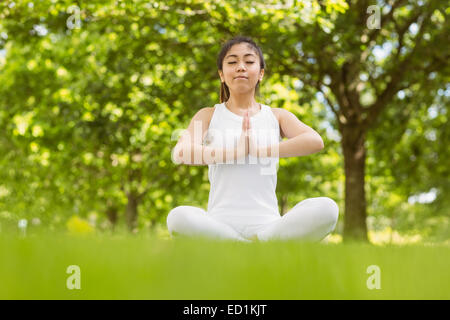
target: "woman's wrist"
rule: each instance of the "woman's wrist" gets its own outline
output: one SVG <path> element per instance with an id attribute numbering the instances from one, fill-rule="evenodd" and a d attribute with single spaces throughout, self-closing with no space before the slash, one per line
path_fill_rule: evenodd
<path id="1" fill-rule="evenodd" d="M 236 156 L 236 153 L 234 149 L 230 149 L 219 147 L 211 147 L 205 146 L 203 152 L 203 162 L 207 164 L 222 164 L 229 163 L 230 160 L 235 160 Z"/>

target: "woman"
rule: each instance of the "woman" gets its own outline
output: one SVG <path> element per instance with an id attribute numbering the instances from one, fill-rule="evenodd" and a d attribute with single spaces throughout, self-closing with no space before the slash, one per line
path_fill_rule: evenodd
<path id="1" fill-rule="evenodd" d="M 319 241 L 335 229 L 339 209 L 335 201 L 327 197 L 308 198 L 297 204 L 283 216 L 279 215 L 276 193 L 277 174 L 279 157 L 303 156 L 317 152 L 323 148 L 323 141 L 318 133 L 303 123 L 292 113 L 283 109 L 270 107 L 255 101 L 255 94 L 264 75 L 265 62 L 261 49 L 248 37 L 239 36 L 232 39 L 223 45 L 217 61 L 219 75 L 222 83 L 220 94 L 221 104 L 199 110 L 173 150 L 172 158 L 177 163 L 192 165 L 209 165 L 208 177 L 211 185 L 207 211 L 194 206 L 179 206 L 171 210 L 167 218 L 167 226 L 171 235 L 179 235 L 209 237 L 244 241 L 277 239 L 281 240 L 296 239 Z M 288 140 L 282 141 L 283 136 Z"/>

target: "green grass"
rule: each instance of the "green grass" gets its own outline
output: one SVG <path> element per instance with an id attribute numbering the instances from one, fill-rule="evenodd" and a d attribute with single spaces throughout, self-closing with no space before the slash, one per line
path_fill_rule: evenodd
<path id="1" fill-rule="evenodd" d="M 450 299 L 450 248 L 443 246 L 426 246 L 420 245 L 382 247 L 359 243 L 339 244 L 310 243 L 291 241 L 287 242 L 247 243 L 199 239 L 181 239 L 163 240 L 152 236 L 132 235 L 111 236 L 107 235 L 79 237 L 64 235 L 34 235 L 22 238 L 15 236 L 0 234 L 0 299 L 277 299 Z M 81 290 L 67 290 L 66 281 L 69 276 L 66 272 L 68 265 L 78 265 L 81 270 Z M 378 265 L 380 269 L 381 289 L 368 290 L 366 283 L 369 275 L 366 271 L 369 265 Z"/>

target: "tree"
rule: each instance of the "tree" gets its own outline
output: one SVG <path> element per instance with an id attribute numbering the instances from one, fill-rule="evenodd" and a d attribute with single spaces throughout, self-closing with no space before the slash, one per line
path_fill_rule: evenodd
<path id="1" fill-rule="evenodd" d="M 283 18 L 283 32 L 277 31 L 278 25 L 274 29 L 278 36 L 270 39 L 278 39 L 277 43 L 272 43 L 271 48 L 283 48 L 282 54 L 272 55 L 280 57 L 277 63 L 279 72 L 297 77 L 311 90 L 321 92 L 326 99 L 328 107 L 335 113 L 337 127 L 342 137 L 341 144 L 344 158 L 345 182 L 345 211 L 344 238 L 367 240 L 365 179 L 366 143 L 367 134 L 379 125 L 380 115 L 389 108 L 397 108 L 392 103 L 396 94 L 402 90 L 413 88 L 415 92 L 423 92 L 432 97 L 440 87 L 427 85 L 429 75 L 438 72 L 448 72 L 448 21 L 445 17 L 446 5 L 440 1 L 362 1 L 353 1 L 339 2 L 343 11 L 339 14 L 326 14 L 325 24 L 320 15 L 313 23 L 308 24 L 303 21 L 297 21 L 288 15 Z M 372 30 L 366 26 L 369 5 L 377 5 L 381 11 L 381 28 Z M 327 2 L 318 3 L 317 8 L 323 13 L 330 12 Z M 381 58 L 376 54 L 381 51 L 387 56 Z M 409 105 L 410 112 L 414 112 L 415 106 Z"/>

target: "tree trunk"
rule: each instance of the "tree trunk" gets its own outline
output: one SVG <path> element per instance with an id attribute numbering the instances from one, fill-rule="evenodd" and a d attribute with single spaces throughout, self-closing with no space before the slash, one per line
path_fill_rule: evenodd
<path id="1" fill-rule="evenodd" d="M 106 214 L 109 221 L 110 221 L 113 228 L 114 229 L 116 225 L 118 218 L 118 211 L 117 207 L 113 206 L 108 206 L 106 210 Z"/>
<path id="2" fill-rule="evenodd" d="M 365 161 L 366 157 L 365 140 L 365 131 L 361 128 L 356 128 L 348 125 L 343 127 L 342 138 L 342 145 L 344 157 L 345 169 L 345 205 L 344 228 L 344 241 L 349 240 L 368 241 L 367 233 L 366 216 L 365 175 Z"/>
<path id="3" fill-rule="evenodd" d="M 282 197 L 281 195 L 280 202 L 280 212 L 281 210 L 280 215 L 282 216 L 286 213 L 287 205 L 287 196 L 283 195 Z"/>
<path id="4" fill-rule="evenodd" d="M 139 200 L 138 202 L 138 196 L 132 192 L 131 192 L 127 194 L 127 196 L 128 200 L 126 210 L 126 222 L 128 227 L 130 231 L 133 231 L 137 226 L 137 222 L 138 212 L 137 212 Z"/>

